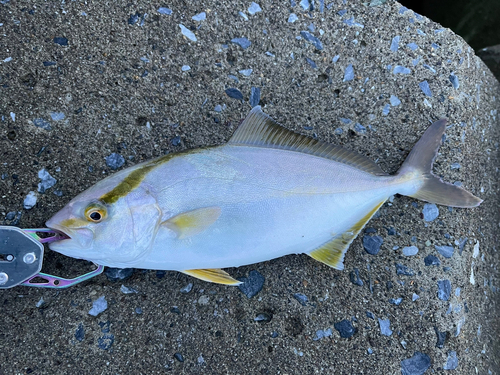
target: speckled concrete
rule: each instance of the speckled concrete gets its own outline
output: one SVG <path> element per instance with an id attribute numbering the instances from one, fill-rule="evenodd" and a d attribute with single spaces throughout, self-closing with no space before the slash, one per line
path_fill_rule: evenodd
<path id="1" fill-rule="evenodd" d="M 439 117 L 448 116 L 450 124 L 434 170 L 447 181 L 458 182 L 485 201 L 477 210 L 439 208 L 439 218 L 427 223 L 421 214 L 425 203 L 398 196 L 383 206 L 378 217 L 369 222 L 370 233 L 363 233 L 352 245 L 345 259 L 346 271 L 338 272 L 305 256 L 292 256 L 227 271 L 235 277 L 245 277 L 254 269 L 265 277 L 263 290 L 249 300 L 238 288 L 209 284 L 175 272 L 136 271 L 130 279 L 112 284 L 104 275 L 62 291 L 19 287 L 0 291 L 0 374 L 316 374 L 400 374 L 404 362 L 418 352 L 430 358 L 428 373 L 440 373 L 456 352 L 458 366 L 450 374 L 495 374 L 499 369 L 498 324 L 498 231 L 499 225 L 498 82 L 461 38 L 393 2 L 371 8 L 357 1 L 328 1 L 322 12 L 318 0 L 312 12 L 286 2 L 258 2 L 263 11 L 250 15 L 250 1 L 197 1 L 190 5 L 174 0 L 167 2 L 134 1 L 122 6 L 117 2 L 0 2 L 0 24 L 0 224 L 16 223 L 17 212 L 21 212 L 19 227 L 38 227 L 75 195 L 112 172 L 104 158 L 115 152 L 126 158 L 125 167 L 155 156 L 199 146 L 225 143 L 250 108 L 248 101 L 252 86 L 260 88 L 262 109 L 289 128 L 356 150 L 376 161 L 386 171 L 395 172 L 427 126 Z M 88 269 L 88 264 L 47 251 L 43 271 L 60 275 L 75 275 Z M 44 167 L 58 182 L 39 197 L 36 206 L 29 210 L 23 209 L 23 201 L 30 191 L 37 191 L 38 173 Z M 383 240 L 379 254 L 370 256 L 363 248 L 364 235 L 379 235 Z M 88 315 L 92 302 L 105 295 L 109 308 L 97 316 Z M 350 338 L 342 338 L 333 325 L 347 319 L 356 331 Z M 452 293 L 448 301 L 438 299 L 439 280 L 450 280 Z M 324 49 L 298 38 L 303 30 L 318 38 Z M 449 245 L 455 249 L 452 258 L 444 258 L 434 247 Z M 414 276 L 397 275 L 395 262 L 413 269 Z M 230 87 L 241 91 L 244 101 L 233 100 L 224 93 Z M 197 43 L 181 35 L 180 23 L 195 32 Z M 390 320 L 391 336 L 381 335 L 379 320 Z M 424 258 L 435 254 L 441 265 L 425 267 Z M 245 37 L 252 43 L 246 50 L 230 40 Z M 419 254 L 405 257 L 402 248 L 416 245 Z M 363 286 L 349 281 L 352 270 L 357 269 Z M 393 74 L 396 64 L 409 69 L 409 74 Z M 419 86 L 426 80 L 433 96 L 426 96 Z M 135 288 L 139 293 L 123 294 L 120 285 Z M 207 20 L 195 21 L 190 18 L 204 10 Z M 436 348 L 438 330 L 447 339 Z M 453 71 L 460 87 L 454 88 L 449 78 Z M 390 49 L 394 37 L 400 38 L 397 51 Z M 171 15 L 158 13 L 161 6 L 171 8 Z M 179 291 L 191 282 L 194 286 L 188 294 Z M 391 107 L 391 94 L 402 102 Z M 292 11 L 298 17 L 294 23 L 287 22 Z M 307 296 L 308 302 L 293 296 L 296 292 Z M 245 69 L 254 69 L 248 77 L 238 72 Z M 319 329 L 327 336 L 314 341 Z M 457 245 L 467 237 L 461 254 Z M 353 79 L 344 73 L 352 65 Z M 402 298 L 400 305 L 388 302 Z"/>

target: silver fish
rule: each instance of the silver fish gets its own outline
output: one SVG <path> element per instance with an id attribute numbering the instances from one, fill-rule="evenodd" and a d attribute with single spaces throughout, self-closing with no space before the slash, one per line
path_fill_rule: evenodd
<path id="1" fill-rule="evenodd" d="M 355 152 L 289 131 L 262 112 L 260 107 L 255 107 L 235 132 L 227 144 L 166 155 L 134 166 L 107 177 L 73 199 L 46 223 L 49 228 L 62 232 L 68 238 L 50 244 L 51 249 L 71 257 L 85 259 L 106 266 L 180 271 L 207 281 L 232 285 L 240 283 L 220 269 L 260 262 L 290 254 L 304 253 L 336 269 L 343 269 L 343 258 L 349 246 L 365 225 L 387 199 L 394 194 L 406 195 L 429 202 L 456 207 L 476 207 L 483 201 L 463 189 L 440 180 L 431 171 L 445 128 L 446 120 L 439 120 L 429 127 L 395 175 L 388 175 L 375 163 Z"/>

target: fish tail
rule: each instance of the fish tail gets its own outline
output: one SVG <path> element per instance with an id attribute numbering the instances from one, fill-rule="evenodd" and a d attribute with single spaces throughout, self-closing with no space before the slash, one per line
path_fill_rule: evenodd
<path id="1" fill-rule="evenodd" d="M 432 167 L 442 141 L 442 137 L 445 131 L 447 120 L 442 119 L 435 122 L 428 128 L 412 150 L 398 172 L 398 176 L 403 179 L 407 179 L 419 181 L 417 191 L 410 194 L 404 194 L 421 200 L 446 206 L 466 208 L 477 207 L 483 201 L 466 190 L 454 185 L 443 181 L 432 173 Z"/>

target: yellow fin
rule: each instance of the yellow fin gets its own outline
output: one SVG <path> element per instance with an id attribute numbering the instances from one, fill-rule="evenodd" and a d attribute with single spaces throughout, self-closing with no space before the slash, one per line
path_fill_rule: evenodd
<path id="1" fill-rule="evenodd" d="M 364 156 L 352 151 L 339 146 L 320 141 L 310 137 L 293 132 L 283 127 L 262 111 L 260 106 L 256 106 L 251 111 L 235 132 L 227 144 L 238 146 L 242 145 L 289 150 L 308 154 L 328 159 L 345 164 L 375 175 L 387 175 L 376 163 Z"/>
<path id="2" fill-rule="evenodd" d="M 343 270 L 344 266 L 343 262 L 345 254 L 350 245 L 357 236 L 361 230 L 382 205 L 386 201 L 384 200 L 378 204 L 366 215 L 349 230 L 336 237 L 332 240 L 322 245 L 308 254 L 310 256 L 315 259 L 328 265 L 329 266 L 339 270 Z"/>
<path id="3" fill-rule="evenodd" d="M 192 270 L 186 270 L 181 272 L 191 276 L 202 280 L 219 284 L 232 285 L 238 285 L 243 283 L 233 278 L 226 272 L 220 269 L 196 269 Z"/>
<path id="4" fill-rule="evenodd" d="M 193 210 L 182 213 L 171 218 L 161 224 L 164 225 L 175 232 L 180 240 L 195 235 L 204 231 L 214 223 L 219 217 L 221 213 L 220 207 L 207 207 Z"/>

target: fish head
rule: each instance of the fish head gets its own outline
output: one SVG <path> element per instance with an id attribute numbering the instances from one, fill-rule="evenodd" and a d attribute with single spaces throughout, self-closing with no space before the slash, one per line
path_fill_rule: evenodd
<path id="1" fill-rule="evenodd" d="M 106 193 L 111 191 L 116 182 L 105 179 L 73 199 L 64 207 L 45 223 L 47 227 L 64 235 L 63 239 L 55 241 L 49 244 L 50 249 L 70 257 L 92 261 L 97 264 L 120 268 L 133 267 L 136 261 L 147 254 L 150 249 L 160 222 L 161 216 L 156 200 L 150 192 L 140 188 L 135 189 L 115 199 L 110 199 Z"/>

